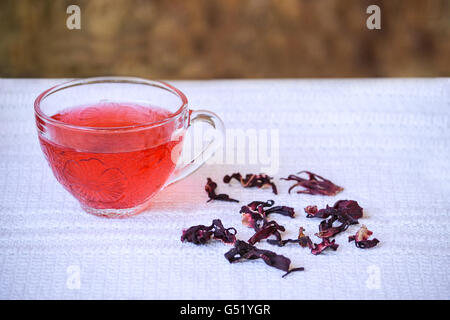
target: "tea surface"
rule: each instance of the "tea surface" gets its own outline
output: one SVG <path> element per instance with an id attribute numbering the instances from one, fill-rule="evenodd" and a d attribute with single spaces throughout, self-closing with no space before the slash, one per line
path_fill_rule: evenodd
<path id="1" fill-rule="evenodd" d="M 143 203 L 162 188 L 175 167 L 179 154 L 179 148 L 173 149 L 182 142 L 183 135 L 173 140 L 166 139 L 174 124 L 170 123 L 155 127 L 150 131 L 146 129 L 128 133 L 126 137 L 118 135 L 110 135 L 97 147 L 91 146 L 96 139 L 91 132 L 55 130 L 50 141 L 43 137 L 39 136 L 41 146 L 58 181 L 84 205 L 88 207 L 99 209 L 109 208 L 120 209 L 132 208 Z M 163 120 L 169 116 L 170 112 L 164 109 L 155 107 L 147 107 L 131 104 L 104 103 L 95 105 L 70 108 L 51 117 L 71 125 L 100 128 L 136 126 Z M 129 152 L 114 152 L 115 146 L 132 145 L 135 140 L 134 146 L 143 146 L 137 150 L 132 147 Z M 51 141 L 76 141 L 77 146 L 87 145 L 79 150 L 72 148 L 70 142 L 65 145 Z M 147 146 L 141 141 L 151 141 Z M 86 149 L 96 150 L 93 152 L 85 152 Z M 147 139 L 145 135 L 151 134 L 151 139 Z"/>

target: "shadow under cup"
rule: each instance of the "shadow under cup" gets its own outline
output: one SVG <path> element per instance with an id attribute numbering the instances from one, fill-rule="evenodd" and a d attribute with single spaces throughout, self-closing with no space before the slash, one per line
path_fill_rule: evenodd
<path id="1" fill-rule="evenodd" d="M 35 101 L 36 120 L 40 145 L 57 180 L 80 202 L 83 209 L 89 213 L 110 217 L 123 217 L 139 213 L 148 206 L 149 199 L 164 187 L 175 170 L 182 148 L 183 137 L 189 125 L 190 111 L 187 106 L 187 100 L 183 93 L 170 85 L 160 82 L 134 78 L 92 78 L 73 81 L 54 87 L 42 93 Z M 62 121 L 56 116 L 68 110 L 82 106 L 76 117 L 79 122 L 88 117 L 101 122 L 107 107 L 111 107 L 111 104 L 118 105 L 116 117 L 125 120 L 136 112 L 134 106 L 139 106 L 141 112 L 145 107 L 151 112 L 156 106 L 166 113 L 164 117 L 153 122 L 114 127 L 102 126 L 83 126 Z"/>

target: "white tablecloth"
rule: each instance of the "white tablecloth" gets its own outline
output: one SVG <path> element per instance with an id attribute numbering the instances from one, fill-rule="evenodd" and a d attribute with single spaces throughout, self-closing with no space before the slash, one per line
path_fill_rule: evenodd
<path id="1" fill-rule="evenodd" d="M 33 102 L 37 94 L 62 79 L 2 79 L 0 87 L 0 298 L 81 298 L 110 299 L 114 298 L 199 299 L 450 299 L 450 225 L 450 79 L 269 80 L 209 81 L 171 81 L 188 95 L 191 107 L 212 110 L 221 116 L 227 128 L 260 129 L 279 129 L 280 143 L 280 166 L 275 178 L 280 194 L 274 197 L 269 190 L 243 189 L 234 183 L 230 186 L 221 182 L 223 175 L 237 171 L 247 173 L 261 169 L 258 165 L 234 164 L 207 164 L 187 179 L 166 189 L 155 197 L 151 209 L 131 219 L 104 219 L 84 213 L 74 199 L 56 182 L 38 145 L 33 116 Z M 273 215 L 276 220 L 287 227 L 286 238 L 296 237 L 299 226 L 304 226 L 310 235 L 317 231 L 318 220 L 305 218 L 303 208 L 311 203 L 321 207 L 341 199 L 356 199 L 365 210 L 365 217 L 361 219 L 381 242 L 374 249 L 362 250 L 347 242 L 347 237 L 359 228 L 354 226 L 336 238 L 338 250 L 315 256 L 295 244 L 280 248 L 262 242 L 258 247 L 273 250 L 291 258 L 293 267 L 303 266 L 306 270 L 281 278 L 282 271 L 269 267 L 260 260 L 231 264 L 222 256 L 230 247 L 219 242 L 201 246 L 180 242 L 181 230 L 192 225 L 210 224 L 213 218 L 221 218 L 224 225 L 238 228 L 238 238 L 247 240 L 253 231 L 242 226 L 239 211 L 241 205 L 250 201 L 274 199 L 277 205 L 293 206 L 298 214 L 295 219 Z M 345 191 L 334 197 L 287 194 L 290 183 L 278 179 L 305 169 L 318 173 L 344 187 Z M 241 203 L 208 203 L 204 187 L 207 176 L 219 183 L 219 190 L 239 199 Z"/>

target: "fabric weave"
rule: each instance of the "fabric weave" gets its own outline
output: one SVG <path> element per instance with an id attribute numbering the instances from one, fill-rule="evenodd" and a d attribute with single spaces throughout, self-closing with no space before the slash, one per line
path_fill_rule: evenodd
<path id="1" fill-rule="evenodd" d="M 450 299 L 450 239 L 450 79 L 260 80 L 172 81 L 189 97 L 191 109 L 208 109 L 219 114 L 228 129 L 279 129 L 279 170 L 273 175 L 280 195 L 274 196 L 269 189 L 243 189 L 235 182 L 228 185 L 221 182 L 224 175 L 239 171 L 244 174 L 259 171 L 260 165 L 208 163 L 190 177 L 164 190 L 155 197 L 149 210 L 133 218 L 116 220 L 100 218 L 84 213 L 75 199 L 61 187 L 53 176 L 39 147 L 34 121 L 33 102 L 38 94 L 62 79 L 1 79 L 0 85 L 0 299 L 32 298 L 97 299 L 421 299 Z M 254 200 L 275 200 L 275 204 L 295 207 L 296 219 L 277 215 L 270 217 L 286 227 L 284 238 L 295 238 L 301 225 L 317 244 L 320 240 L 313 236 L 321 220 L 305 218 L 303 208 L 309 205 L 323 207 L 340 199 L 354 199 L 363 207 L 365 216 L 359 221 L 368 227 L 380 241 L 377 247 L 364 251 L 347 240 L 360 226 L 353 226 L 335 238 L 339 248 L 316 257 L 294 243 L 279 249 L 264 242 L 256 245 L 261 248 L 272 250 L 289 257 L 293 267 L 305 267 L 305 271 L 281 278 L 283 272 L 272 268 L 257 260 L 231 264 L 222 256 L 231 247 L 218 241 L 202 246 L 179 242 L 182 229 L 199 224 L 209 225 L 213 219 L 220 218 L 225 227 L 236 227 L 238 239 L 248 240 L 253 231 L 242 226 L 239 207 Z M 335 197 L 287 194 L 291 183 L 278 179 L 301 170 L 311 170 L 346 189 Z M 218 191 L 239 199 L 240 203 L 209 202 L 204 189 L 207 176 L 218 182 Z M 72 283 L 79 272 L 79 288 Z"/>

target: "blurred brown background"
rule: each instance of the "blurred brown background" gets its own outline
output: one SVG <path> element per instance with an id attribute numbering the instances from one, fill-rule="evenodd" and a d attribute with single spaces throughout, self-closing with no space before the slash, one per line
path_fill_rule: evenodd
<path id="1" fill-rule="evenodd" d="M 174 79 L 295 77 L 450 76 L 450 1 L 446 0 L 246 0 L 94 0 L 89 1 L 75 0 L 0 0 L 0 77 L 83 77 L 99 75 L 131 75 L 152 78 Z M 366 9 L 371 3 L 381 6 L 381 30 L 367 30 L 366 25 Z M 81 7 L 81 30 L 69 30 L 66 26 L 66 9 L 72 3 Z"/>

